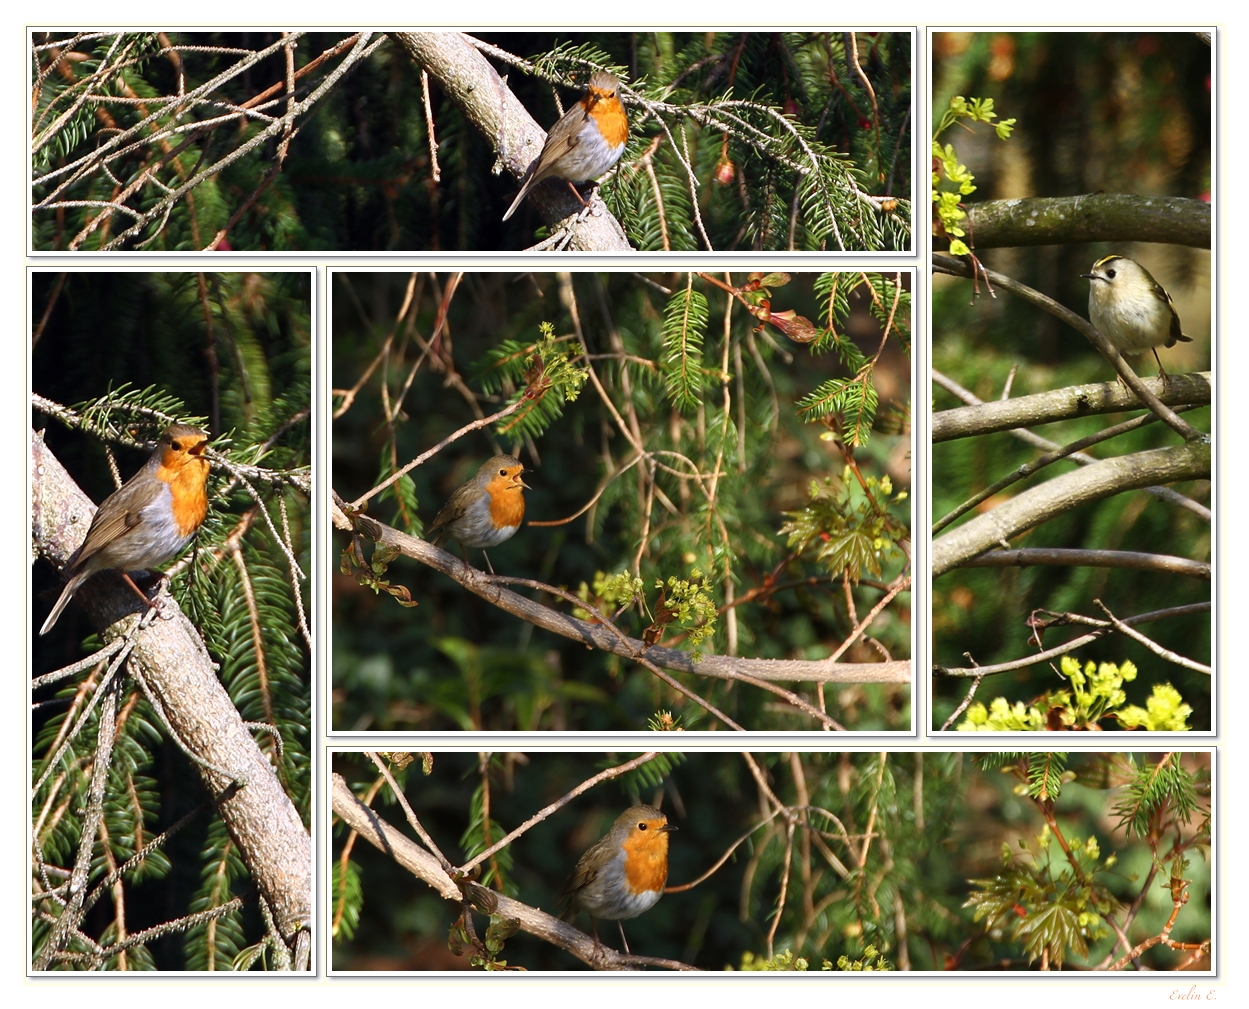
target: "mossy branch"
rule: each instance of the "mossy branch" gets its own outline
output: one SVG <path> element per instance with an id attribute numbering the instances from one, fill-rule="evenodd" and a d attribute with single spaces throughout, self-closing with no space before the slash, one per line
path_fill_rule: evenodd
<path id="1" fill-rule="evenodd" d="M 1100 193 L 1058 198 L 1032 198 L 992 201 L 967 205 L 965 226 L 972 249 L 1102 242 L 1151 242 L 1210 249 L 1212 209 L 1208 202 L 1185 198 Z"/>

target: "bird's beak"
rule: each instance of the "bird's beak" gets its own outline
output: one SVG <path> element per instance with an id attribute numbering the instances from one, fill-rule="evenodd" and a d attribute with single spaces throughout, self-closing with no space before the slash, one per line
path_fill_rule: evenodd
<path id="1" fill-rule="evenodd" d="M 671 824 L 666 824 L 660 828 L 659 827 L 660 832 L 669 832 L 676 831 L 679 829 Z"/>
<path id="2" fill-rule="evenodd" d="M 1092 273 L 1081 274 L 1081 277 L 1086 278 L 1092 280 L 1103 279 Z"/>
<path id="3" fill-rule="evenodd" d="M 515 478 L 516 483 L 523 487 L 527 489 L 532 489 L 531 486 L 524 482 L 523 478 L 518 474 Z"/>

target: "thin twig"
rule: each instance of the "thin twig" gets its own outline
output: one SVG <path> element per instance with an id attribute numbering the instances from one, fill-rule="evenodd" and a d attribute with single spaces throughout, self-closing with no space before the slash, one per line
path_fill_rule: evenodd
<path id="1" fill-rule="evenodd" d="M 1094 603 L 1104 612 L 1114 628 L 1134 640 L 1161 657 L 1177 665 L 1208 675 L 1212 675 L 1212 668 L 1208 665 L 1198 663 L 1161 646 L 1144 635 L 1134 630 L 1118 619 L 1100 599 L 1094 599 Z"/>
<path id="2" fill-rule="evenodd" d="M 495 844 L 481 852 L 458 869 L 459 873 L 466 874 L 487 859 L 567 804 L 573 799 L 604 781 L 613 779 L 653 760 L 661 754 L 657 752 L 647 752 L 623 764 L 608 768 L 587 779 L 535 814 Z"/>
<path id="3" fill-rule="evenodd" d="M 366 750 L 366 754 L 376 766 L 390 787 L 392 793 L 403 809 L 409 824 L 413 828 L 429 850 L 438 860 L 444 871 L 453 876 L 456 868 L 444 855 L 422 825 L 408 802 L 403 790 L 399 788 L 390 771 L 386 761 L 376 752 Z"/>
<path id="4" fill-rule="evenodd" d="M 400 479 L 413 469 L 422 464 L 447 446 L 465 435 L 504 418 L 517 411 L 526 401 L 522 398 L 494 414 L 471 422 L 445 438 L 435 446 L 420 455 L 383 481 L 353 501 L 349 507 L 359 509 L 361 505 Z"/>
<path id="5" fill-rule="evenodd" d="M 1021 659 L 991 665 L 968 668 L 946 667 L 934 665 L 933 670 L 936 675 L 952 677 L 976 677 L 1010 671 L 1046 662 L 1084 646 L 1112 632 L 1115 628 L 1107 621 L 1096 621 L 1091 618 L 1084 618 L 1078 621 L 1100 627 L 1096 631 L 1071 640 L 1064 644 Z M 1186 616 L 1198 613 L 1208 613 L 1211 608 L 1210 602 L 1200 602 L 1145 613 L 1122 619 L 1121 623 L 1130 626 L 1166 618 Z M 1068 620 L 1076 620 L 1075 615 L 1069 615 Z"/>

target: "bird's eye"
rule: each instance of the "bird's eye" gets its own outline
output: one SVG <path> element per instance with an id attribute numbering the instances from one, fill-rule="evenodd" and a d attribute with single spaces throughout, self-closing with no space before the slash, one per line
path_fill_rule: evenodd
<path id="1" fill-rule="evenodd" d="M 507 471 L 505 467 L 504 469 L 500 469 L 499 474 L 501 476 L 507 477 Z"/>
<path id="2" fill-rule="evenodd" d="M 1109 269 L 1111 270 L 1107 270 L 1107 277 L 1110 279 L 1114 279 L 1116 275 L 1116 271 L 1113 269 Z"/>
<path id="3" fill-rule="evenodd" d="M 647 823 L 643 822 L 638 822 L 638 829 L 644 831 L 648 829 Z"/>

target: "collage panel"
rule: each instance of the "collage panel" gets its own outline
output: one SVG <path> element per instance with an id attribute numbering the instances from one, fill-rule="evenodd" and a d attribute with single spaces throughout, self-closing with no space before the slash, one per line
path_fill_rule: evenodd
<path id="1" fill-rule="evenodd" d="M 31 476 L 30 915 L 30 971 L 150 971 L 311 970 L 313 920 L 312 771 L 321 739 L 313 735 L 312 514 L 314 283 L 313 270 L 208 273 L 114 270 L 30 273 Z"/>
<path id="2" fill-rule="evenodd" d="M 27 979 L 160 974 L 199 988 L 224 975 L 291 973 L 346 994 L 410 975 L 474 997 L 487 976 L 545 974 L 551 987 L 502 991 L 530 1002 L 587 971 L 688 982 L 693 972 L 759 975 L 765 997 L 827 972 L 959 1000 L 1008 973 L 1014 999 L 1048 999 L 1054 973 L 1094 994 L 1221 998 L 1232 880 L 1218 856 L 1227 723 L 1217 705 L 1215 466 L 1218 164 L 1219 34 L 1209 31 L 944 29 L 900 26 L 777 31 L 533 30 L 23 30 L 28 57 L 25 270 L 29 347 L 27 658 Z M 1012 750 L 1026 731 L 1198 733 L 1205 748 L 1139 749 Z M 913 210 L 930 176 L 933 243 L 916 249 Z M 519 252 L 557 252 L 549 272 L 519 270 Z M 911 133 L 933 137 L 927 177 Z M 932 524 L 913 555 L 915 512 Z M 758 996 L 715 988 L 726 1005 Z"/>
<path id="3" fill-rule="evenodd" d="M 329 276 L 333 555 L 329 727 L 334 732 L 636 732 L 648 729 L 785 733 L 818 731 L 911 732 L 911 271 L 795 273 L 654 273 L 361 272 L 335 269 Z"/>
<path id="4" fill-rule="evenodd" d="M 649 252 L 913 253 L 913 72 L 917 31 L 691 32 L 215 31 L 31 32 L 31 252 L 110 252 L 423 253 L 520 251 Z"/>
<path id="5" fill-rule="evenodd" d="M 877 752 L 366 752 L 333 749 L 330 758 L 331 857 L 328 917 L 332 975 L 402 974 L 406 972 L 641 970 L 990 973 L 1109 972 L 1149 977 L 1158 971 L 1211 972 L 1213 963 L 1212 752 L 939 752 L 933 749 Z"/>
<path id="6" fill-rule="evenodd" d="M 931 313 L 931 637 L 933 653 L 929 731 L 1128 731 L 1213 733 L 1217 728 L 1213 622 L 1215 389 L 1214 262 L 1214 60 L 1210 33 L 1177 31 L 933 32 L 931 37 L 935 199 Z"/>

